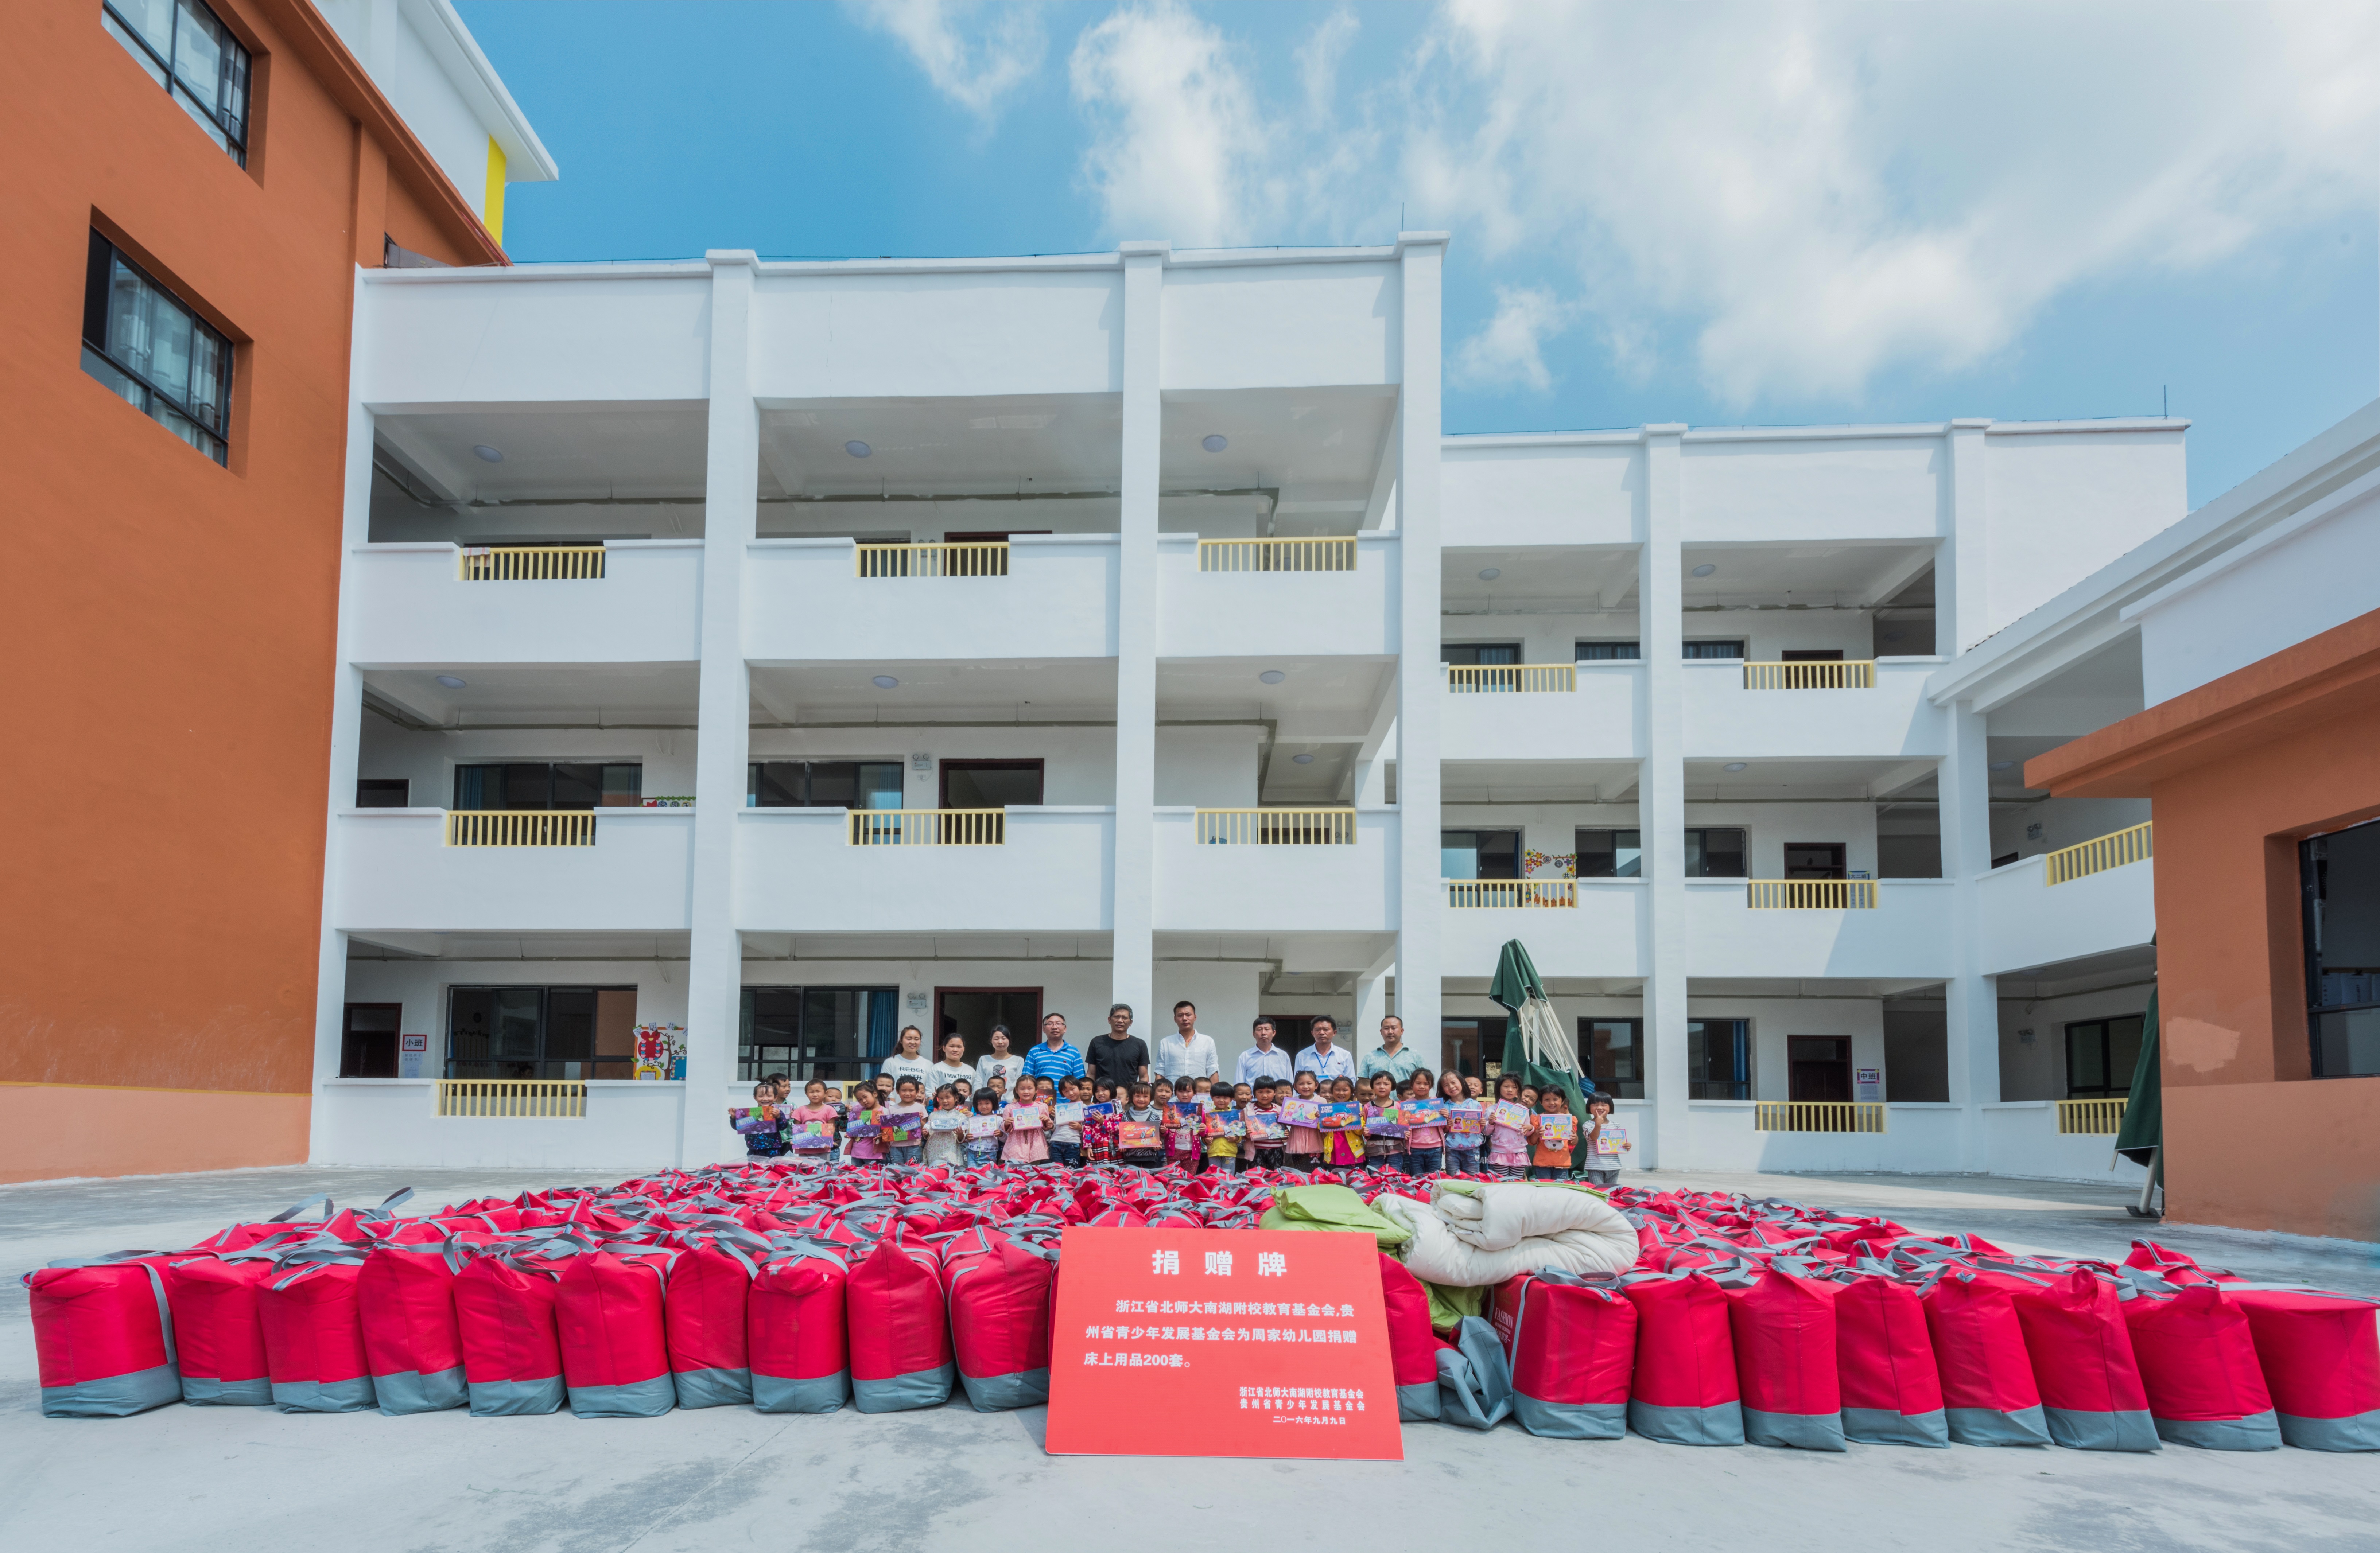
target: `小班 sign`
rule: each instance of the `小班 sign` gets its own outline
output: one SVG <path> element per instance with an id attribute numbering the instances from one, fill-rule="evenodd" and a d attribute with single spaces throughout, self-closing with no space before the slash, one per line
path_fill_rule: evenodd
<path id="1" fill-rule="evenodd" d="M 1064 1231 L 1051 1348 L 1047 1449 L 1060 1454 L 1402 1460 L 1377 1244 L 1360 1233 L 1075 1227 Z"/>

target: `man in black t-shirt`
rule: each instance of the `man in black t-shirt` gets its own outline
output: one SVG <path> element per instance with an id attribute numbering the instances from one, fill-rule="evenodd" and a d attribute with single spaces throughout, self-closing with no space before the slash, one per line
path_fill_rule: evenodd
<path id="1" fill-rule="evenodd" d="M 1135 1082 L 1148 1079 L 1149 1051 L 1143 1039 L 1130 1033 L 1135 1013 L 1129 1005 L 1118 1002 L 1110 1010 L 1108 1033 L 1096 1037 L 1087 1044 L 1087 1060 L 1093 1079 L 1105 1079 L 1121 1090 Z"/>

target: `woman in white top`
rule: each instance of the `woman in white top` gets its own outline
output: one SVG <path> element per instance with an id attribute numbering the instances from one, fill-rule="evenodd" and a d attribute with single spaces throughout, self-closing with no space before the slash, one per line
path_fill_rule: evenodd
<path id="1" fill-rule="evenodd" d="M 973 1084 L 977 1081 L 977 1069 L 964 1059 L 965 1039 L 954 1034 L 947 1037 L 943 1044 L 943 1060 L 931 1067 L 932 1077 L 927 1086 L 929 1097 L 937 1087 L 963 1078 Z"/>
<path id="2" fill-rule="evenodd" d="M 920 1056 L 924 1033 L 917 1025 L 907 1025 L 899 1032 L 899 1054 L 882 1060 L 879 1066 L 878 1087 L 890 1089 L 896 1094 L 899 1081 L 905 1076 L 918 1079 L 923 1096 L 929 1097 L 937 1085 L 933 1066 Z"/>
<path id="3" fill-rule="evenodd" d="M 1025 1057 L 1011 1052 L 1011 1033 L 1006 1025 L 995 1024 L 990 1034 L 990 1052 L 978 1061 L 976 1067 L 976 1081 L 978 1087 L 988 1087 L 994 1074 L 1003 1075 L 1012 1093 L 1025 1069 Z"/>

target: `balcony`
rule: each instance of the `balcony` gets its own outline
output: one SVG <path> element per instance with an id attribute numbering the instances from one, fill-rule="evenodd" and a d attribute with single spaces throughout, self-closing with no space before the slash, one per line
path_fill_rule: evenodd
<path id="1" fill-rule="evenodd" d="M 1155 927 L 1189 931 L 1383 931 L 1394 928 L 1397 914 L 1398 815 L 1394 809 L 1203 809 L 1162 807 L 1154 811 Z"/>
<path id="2" fill-rule="evenodd" d="M 1982 926 L 1982 969 L 1992 976 L 2148 945 L 2155 930 L 2155 864 L 2147 855 L 2147 825 L 2056 853 L 2036 855 L 1995 870 L 1975 882 Z M 2140 861 L 2072 873 L 2052 885 L 2052 868 L 2065 872 L 2095 858 L 2103 859 L 2136 848 Z M 2131 836 L 2142 831 L 2136 840 L 2118 844 L 2115 838 Z"/>
<path id="3" fill-rule="evenodd" d="M 1642 755 L 1636 738 L 1645 675 L 1638 663 L 1614 662 L 1564 665 L 1447 666 L 1448 695 L 1440 710 L 1440 749 L 1446 761 L 1635 760 Z M 1498 676 L 1515 675 L 1512 688 L 1506 691 Z"/>
<path id="4" fill-rule="evenodd" d="M 1717 978 L 1855 978 L 1921 979 L 1946 977 L 1955 970 L 1952 939 L 1954 888 L 1945 880 L 1689 880 L 1685 884 L 1689 940 L 1689 976 Z M 1817 904 L 1755 906 L 1763 885 L 1781 891 L 1786 899 Z"/>
<path id="5" fill-rule="evenodd" d="M 2059 1100 L 2056 1102 L 2058 1112 L 2058 1131 L 2060 1135 L 2113 1136 L 2120 1131 L 2123 1117 L 2128 1107 L 2129 1097 Z"/>
<path id="6" fill-rule="evenodd" d="M 352 809 L 336 816 L 333 892 L 337 927 L 356 930 L 441 932 L 684 931 L 688 926 L 694 813 L 688 808 L 621 808 L 534 815 L 411 809 Z"/>
<path id="7" fill-rule="evenodd" d="M 1158 654 L 1170 658 L 1342 655 L 1385 656 L 1397 652 L 1398 548 L 1395 536 L 1370 533 L 1351 537 L 1208 541 L 1190 535 L 1160 535 L 1158 543 Z"/>
<path id="8" fill-rule="evenodd" d="M 370 544 L 355 547 L 350 573 L 353 662 L 368 667 L 458 663 L 688 662 L 698 660 L 701 540 L 612 540 L 602 545 L 461 547 L 443 542 Z"/>
<path id="9" fill-rule="evenodd" d="M 1754 1102 L 1754 1131 L 1767 1133 L 1846 1134 L 1884 1134 L 1887 1130 L 1886 1106 L 1879 1102 L 1759 1101 Z"/>
<path id="10" fill-rule="evenodd" d="M 1441 928 L 1441 960 L 1448 977 L 1490 976 L 1503 943 L 1516 938 L 1524 944 L 1542 976 L 1557 977 L 1629 978 L 1645 975 L 1642 926 L 1648 892 L 1639 880 L 1597 879 L 1508 881 L 1446 880 L 1447 906 Z M 1539 904 L 1525 904 L 1507 895 L 1516 886 L 1537 893 Z"/>
<path id="11" fill-rule="evenodd" d="M 2044 878 L 2046 885 L 2056 886 L 2153 858 L 2153 821 L 2144 823 L 2048 853 L 2044 857 Z"/>
<path id="12" fill-rule="evenodd" d="M 747 808 L 737 815 L 735 921 L 742 930 L 777 932 L 915 932 L 928 919 L 937 931 L 1099 932 L 1112 926 L 1111 889 L 1115 817 L 1113 808 L 1050 807 L 982 810 L 848 810 L 837 808 Z"/>
<path id="13" fill-rule="evenodd" d="M 1948 752 L 1942 714 L 1924 698 L 1925 681 L 1940 665 L 1930 660 L 1761 663 L 1718 660 L 1686 661 L 1682 685 L 1683 752 L 1690 758 L 1938 757 Z"/>
<path id="14" fill-rule="evenodd" d="M 1752 880 L 1746 881 L 1746 906 L 1753 910 L 1840 911 L 1876 909 L 1878 881 L 1852 880 Z"/>
<path id="15" fill-rule="evenodd" d="M 1109 535 L 1018 536 L 1003 543 L 860 545 L 847 539 L 761 540 L 748 545 L 744 584 L 745 654 L 755 661 L 785 663 L 1105 658 L 1116 653 L 1117 536 Z"/>
<path id="16" fill-rule="evenodd" d="M 433 1079 L 433 1114 L 443 1118 L 484 1119 L 583 1120 L 587 1115 L 588 1082 L 581 1080 Z"/>

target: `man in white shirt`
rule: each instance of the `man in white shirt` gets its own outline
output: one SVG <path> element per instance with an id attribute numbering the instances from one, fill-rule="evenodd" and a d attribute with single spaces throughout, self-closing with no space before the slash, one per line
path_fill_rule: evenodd
<path id="1" fill-rule="evenodd" d="M 1025 1057 L 1011 1053 L 1012 1036 L 1005 1025 L 994 1025 L 990 1036 L 990 1053 L 978 1060 L 976 1066 L 976 1084 L 978 1087 L 988 1087 L 994 1074 L 1002 1075 L 1011 1091 L 1025 1069 Z"/>
<path id="2" fill-rule="evenodd" d="M 1352 1054 L 1335 1044 L 1337 1029 L 1335 1019 L 1328 1015 L 1317 1015 L 1312 1022 L 1313 1045 L 1296 1055 L 1294 1065 L 1295 1071 L 1315 1073 L 1318 1083 L 1326 1085 L 1339 1077 L 1354 1078 L 1355 1065 Z"/>
<path id="3" fill-rule="evenodd" d="M 926 1095 L 929 1100 L 937 1088 L 963 1078 L 972 1086 L 977 1082 L 977 1068 L 965 1060 L 965 1039 L 960 1036 L 953 1033 L 943 1042 L 943 1060 L 931 1067 L 932 1076 L 926 1086 Z"/>
<path id="4" fill-rule="evenodd" d="M 1268 1078 L 1285 1083 L 1294 1078 L 1291 1054 L 1276 1046 L 1277 1032 L 1272 1021 L 1260 1015 L 1253 1025 L 1254 1049 L 1240 1053 L 1236 1062 L 1235 1082 L 1253 1086 L 1259 1079 Z"/>
<path id="5" fill-rule="evenodd" d="M 1217 1049 L 1211 1037 L 1195 1029 L 1196 1012 L 1194 1004 L 1186 1000 L 1176 1002 L 1172 1012 L 1176 1033 L 1160 1040 L 1151 1064 L 1156 1073 L 1179 1086 L 1185 1079 L 1218 1076 L 1220 1069 Z"/>
<path id="6" fill-rule="evenodd" d="M 905 1077 L 917 1077 L 926 1096 L 930 1097 L 935 1082 L 933 1066 L 921 1056 L 923 1034 L 919 1027 L 908 1025 L 899 1032 L 899 1052 L 880 1062 L 877 1086 L 889 1094 L 897 1095 L 899 1080 Z"/>

